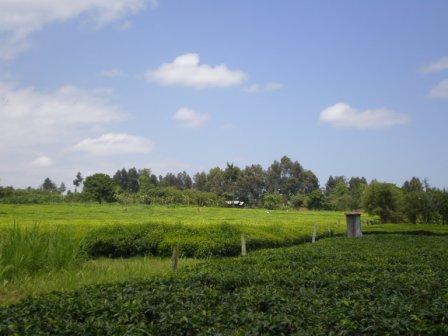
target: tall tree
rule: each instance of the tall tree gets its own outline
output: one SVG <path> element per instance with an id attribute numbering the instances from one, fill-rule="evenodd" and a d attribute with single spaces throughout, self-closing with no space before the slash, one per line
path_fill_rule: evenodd
<path id="1" fill-rule="evenodd" d="M 389 183 L 383 183 L 375 181 L 372 181 L 366 189 L 364 197 L 364 205 L 366 210 L 371 214 L 378 215 L 382 223 L 393 222 L 397 222 L 401 220 L 402 200 L 402 193 L 400 188 L 393 184 Z"/>
<path id="2" fill-rule="evenodd" d="M 87 177 L 84 182 L 84 188 L 83 193 L 85 193 L 88 197 L 93 199 L 100 203 L 105 202 L 111 202 L 115 201 L 115 194 L 114 190 L 116 185 L 114 180 L 107 174 L 98 173 Z"/>
<path id="3" fill-rule="evenodd" d="M 238 179 L 237 184 L 237 198 L 250 204 L 256 204 L 260 202 L 262 198 L 262 196 L 266 191 L 266 174 L 261 165 L 252 165 L 244 168 L 241 172 Z"/>
<path id="4" fill-rule="evenodd" d="M 204 172 L 198 172 L 193 176 L 194 183 L 193 185 L 196 190 L 201 191 L 208 191 L 207 188 L 207 174 Z"/>
<path id="5" fill-rule="evenodd" d="M 47 176 L 44 181 L 41 187 L 42 190 L 52 192 L 57 192 L 57 187 L 55 183 L 49 178 Z"/>
<path id="6" fill-rule="evenodd" d="M 146 168 L 145 168 L 139 171 L 139 190 L 143 192 L 147 192 L 151 189 L 157 185 L 154 182 L 151 177 L 151 170 Z"/>
<path id="7" fill-rule="evenodd" d="M 84 179 L 83 178 L 80 172 L 79 171 L 76 175 L 74 181 L 73 179 L 73 184 L 75 187 L 75 192 L 77 192 L 77 188 L 81 185 Z"/>
<path id="8" fill-rule="evenodd" d="M 117 185 L 121 188 L 122 191 L 129 191 L 129 184 L 128 173 L 126 169 L 124 168 L 120 169 L 122 170 L 116 170 L 118 171 L 114 174 L 113 179 Z"/>
<path id="9" fill-rule="evenodd" d="M 65 182 L 61 182 L 61 183 L 58 189 L 58 192 L 62 194 L 66 191 L 66 187 L 64 183 Z"/>
<path id="10" fill-rule="evenodd" d="M 181 190 L 191 189 L 193 184 L 193 182 L 191 178 L 188 174 L 188 173 L 184 171 L 180 173 L 179 172 L 177 176 L 178 186 Z"/>
<path id="11" fill-rule="evenodd" d="M 137 193 L 139 190 L 139 174 L 136 168 L 130 168 L 127 173 L 127 189 L 126 191 L 130 193 Z"/>

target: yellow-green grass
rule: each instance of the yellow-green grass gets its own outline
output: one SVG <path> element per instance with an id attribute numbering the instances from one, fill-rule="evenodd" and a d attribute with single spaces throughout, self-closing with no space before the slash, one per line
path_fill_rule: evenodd
<path id="1" fill-rule="evenodd" d="M 126 259 L 110 259 L 104 258 L 86 261 L 77 268 L 64 269 L 46 273 L 40 273 L 7 281 L 0 283 L 0 306 L 12 304 L 30 296 L 34 296 L 55 291 L 62 292 L 77 289 L 88 285 L 121 283 L 127 281 L 136 281 L 173 274 L 169 258 L 147 257 L 137 257 Z M 193 259 L 181 258 L 178 264 L 178 270 L 198 263 L 198 260 Z"/>
<path id="2" fill-rule="evenodd" d="M 261 227 L 275 227 L 285 234 L 311 234 L 314 222 L 318 225 L 318 233 L 323 234 L 330 228 L 336 234 L 345 232 L 345 217 L 343 212 L 331 211 L 309 211 L 249 209 L 202 207 L 203 208 L 180 206 L 161 206 L 106 204 L 75 204 L 19 205 L 0 204 L 0 227 L 16 223 L 22 226 L 29 226 L 37 223 L 41 229 L 68 226 L 81 237 L 92 229 L 107 225 L 118 224 L 138 224 L 147 223 L 170 224 L 182 224 L 196 228 L 225 223 L 244 227 L 244 232 L 249 234 L 254 233 Z M 448 225 L 377 224 L 375 225 L 364 225 L 363 230 L 367 232 L 388 232 L 427 231 L 439 233 L 448 233 Z M 366 214 L 362 215 L 365 224 L 372 217 Z"/>

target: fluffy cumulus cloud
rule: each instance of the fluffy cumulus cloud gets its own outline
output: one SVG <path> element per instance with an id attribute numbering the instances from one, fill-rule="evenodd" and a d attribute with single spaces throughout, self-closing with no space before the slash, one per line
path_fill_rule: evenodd
<path id="1" fill-rule="evenodd" d="M 430 90 L 429 95 L 430 97 L 435 98 L 448 98 L 448 79 L 445 79 L 437 84 L 437 85 Z"/>
<path id="2" fill-rule="evenodd" d="M 19 53 L 27 49 L 29 45 L 29 36 L 49 24 L 55 22 L 62 22 L 76 18 L 81 17 L 85 18 L 89 21 L 93 22 L 96 26 L 100 26 L 110 22 L 122 20 L 129 15 L 134 14 L 144 9 L 147 1 L 145 0 L 28 0 L 0 0 L 0 57 L 4 59 L 11 59 Z M 157 0 L 148 1 L 153 8 L 157 5 Z"/>
<path id="3" fill-rule="evenodd" d="M 274 82 L 268 82 L 270 83 L 262 84 L 253 84 L 245 88 L 244 91 L 251 93 L 252 93 L 272 92 L 281 90 L 284 86 L 280 83 Z"/>
<path id="4" fill-rule="evenodd" d="M 31 162 L 31 164 L 32 166 L 38 168 L 44 168 L 52 166 L 54 164 L 54 160 L 51 158 L 47 156 L 40 156 L 36 158 Z"/>
<path id="5" fill-rule="evenodd" d="M 431 73 L 438 72 L 446 70 L 448 70 L 448 57 L 443 57 L 437 61 L 430 63 L 423 67 L 422 70 L 423 73 Z"/>
<path id="6" fill-rule="evenodd" d="M 335 127 L 345 127 L 361 129 L 378 128 L 384 128 L 407 123 L 409 119 L 405 114 L 396 112 L 385 108 L 364 110 L 360 111 L 344 103 L 338 103 L 323 110 L 320 114 L 320 122 L 329 124 Z"/>
<path id="7" fill-rule="evenodd" d="M 140 154 L 149 153 L 153 147 L 153 143 L 148 139 L 123 133 L 108 133 L 96 138 L 87 138 L 81 141 L 74 146 L 73 149 L 79 151 L 83 151 L 95 155 L 106 155 L 129 154 Z"/>
<path id="8" fill-rule="evenodd" d="M 64 86 L 49 92 L 39 91 L 31 87 L 19 88 L 6 84 L 0 84 L 0 133 L 2 137 L 0 148 L 5 147 L 25 146 L 54 143 L 59 143 L 75 134 L 99 124 L 103 124 L 122 120 L 127 117 L 120 109 L 109 102 L 109 91 L 86 91 L 73 86 Z"/>
<path id="9" fill-rule="evenodd" d="M 176 85 L 199 88 L 214 87 L 228 87 L 242 84 L 248 77 L 244 72 L 237 70 L 230 70 L 227 66 L 223 64 L 215 66 L 211 66 L 206 64 L 200 64 L 200 59 L 198 54 L 190 53 L 176 57 L 173 62 L 163 64 L 157 69 L 148 71 L 145 75 L 145 79 L 167 86 Z"/>
<path id="10" fill-rule="evenodd" d="M 71 86 L 64 86 L 47 92 L 30 87 L 21 87 L 0 83 L 0 175 L 3 183 L 19 186 L 36 185 L 41 182 L 44 177 L 49 176 L 57 180 L 70 181 L 76 172 L 93 173 L 99 170 L 109 172 L 123 165 L 122 157 L 104 156 L 105 155 L 129 153 L 135 155 L 128 159 L 135 160 L 146 157 L 141 153 L 148 153 L 153 145 L 150 140 L 127 134 L 117 134 L 108 132 L 109 125 L 127 120 L 129 116 L 113 103 L 112 91 L 106 90 L 86 90 Z M 93 161 L 91 155 L 103 155 Z M 78 151 L 72 151 L 75 144 Z"/>
<path id="11" fill-rule="evenodd" d="M 173 117 L 173 121 L 174 120 L 184 126 L 191 127 L 195 128 L 203 126 L 210 118 L 209 114 L 203 113 L 199 113 L 191 109 L 184 107 L 182 107 L 174 113 Z"/>

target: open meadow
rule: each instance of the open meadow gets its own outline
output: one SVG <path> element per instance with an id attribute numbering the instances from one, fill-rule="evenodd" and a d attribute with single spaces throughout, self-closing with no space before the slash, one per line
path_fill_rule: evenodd
<path id="1" fill-rule="evenodd" d="M 68 291 L 89 285 L 118 283 L 171 275 L 170 259 L 173 247 L 179 246 L 181 256 L 179 268 L 201 263 L 204 258 L 215 257 L 219 264 L 223 257 L 235 257 L 241 253 L 241 234 L 245 236 L 249 253 L 262 248 L 280 248 L 310 242 L 315 223 L 317 239 L 344 235 L 346 230 L 344 212 L 280 210 L 194 207 L 171 207 L 138 205 L 126 206 L 115 204 L 58 204 L 36 205 L 10 205 L 0 204 L 0 240 L 1 244 L 0 273 L 0 305 L 9 305 L 29 296 L 36 296 L 53 291 Z M 448 235 L 448 225 L 377 224 L 374 216 L 363 215 L 363 230 L 365 234 L 388 234 L 429 235 Z"/>

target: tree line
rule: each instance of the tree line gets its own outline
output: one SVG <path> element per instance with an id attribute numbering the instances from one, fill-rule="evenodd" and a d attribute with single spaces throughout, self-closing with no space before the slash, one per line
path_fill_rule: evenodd
<path id="1" fill-rule="evenodd" d="M 432 187 L 424 180 L 414 177 L 400 187 L 391 183 L 385 183 L 374 180 L 369 183 L 365 177 L 330 176 L 325 185 L 320 187 L 318 179 L 312 171 L 303 168 L 300 163 L 285 156 L 275 161 L 266 169 L 256 163 L 243 168 L 227 163 L 225 168 L 215 167 L 206 172 L 199 172 L 191 176 L 185 171 L 176 174 L 172 173 L 157 176 L 149 169 L 123 168 L 111 176 L 101 173 L 85 177 L 79 172 L 73 181 L 75 192 L 69 191 L 64 195 L 66 188 L 64 182 L 58 186 L 47 177 L 39 189 L 15 190 L 11 187 L 0 188 L 0 202 L 53 201 L 84 202 L 88 201 L 154 204 L 168 205 L 175 204 L 205 206 L 227 206 L 231 200 L 250 207 L 263 207 L 268 209 L 293 208 L 298 209 L 305 208 L 312 209 L 345 211 L 352 210 L 364 210 L 379 217 L 381 222 L 448 223 L 448 191 Z"/>

